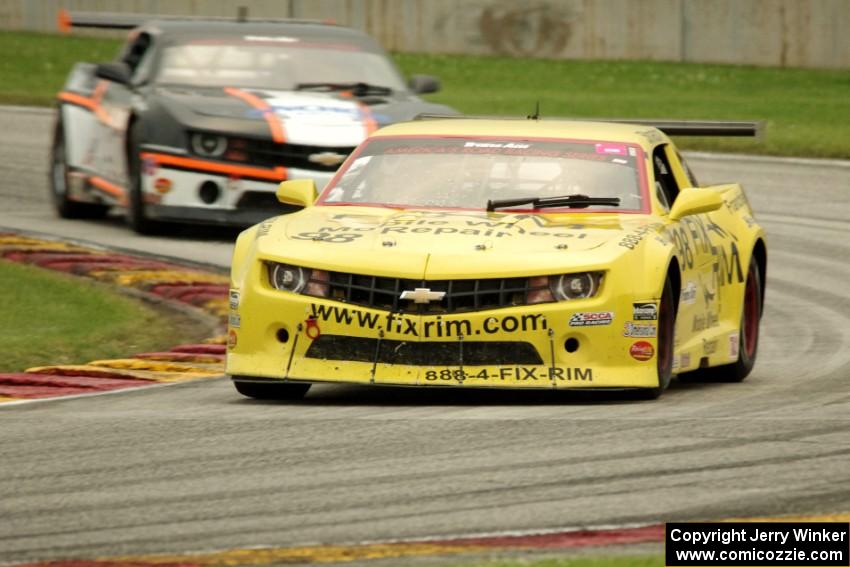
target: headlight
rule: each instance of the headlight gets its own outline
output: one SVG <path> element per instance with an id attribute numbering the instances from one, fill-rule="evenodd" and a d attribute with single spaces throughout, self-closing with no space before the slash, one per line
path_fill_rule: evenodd
<path id="1" fill-rule="evenodd" d="M 589 298 L 597 294 L 601 285 L 603 272 L 585 272 L 573 274 L 546 276 L 536 276 L 528 279 L 528 289 L 526 303 L 531 304 Z"/>
<path id="2" fill-rule="evenodd" d="M 223 155 L 227 149 L 227 139 L 223 136 L 214 134 L 202 133 L 196 133 L 191 135 L 190 141 L 192 151 L 196 154 L 205 157 L 219 157 Z"/>
<path id="3" fill-rule="evenodd" d="M 269 263 L 269 279 L 272 286 L 279 290 L 326 298 L 329 294 L 329 272 L 284 264 L 276 263 Z"/>
<path id="4" fill-rule="evenodd" d="M 558 276 L 550 277 L 550 288 L 556 300 L 570 300 L 590 298 L 597 294 L 601 285 L 603 272 L 585 272 L 583 273 L 569 274 Z"/>
<path id="5" fill-rule="evenodd" d="M 305 287 L 307 282 L 307 278 L 304 270 L 300 267 L 283 264 L 272 264 L 270 271 L 270 281 L 273 287 L 279 290 L 287 291 L 295 293 L 300 293 Z"/>

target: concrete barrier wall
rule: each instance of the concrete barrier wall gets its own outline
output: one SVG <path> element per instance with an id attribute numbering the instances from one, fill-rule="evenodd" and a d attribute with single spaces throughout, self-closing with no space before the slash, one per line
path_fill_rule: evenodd
<path id="1" fill-rule="evenodd" d="M 57 9 L 180 15 L 234 16 L 239 5 L 247 6 L 250 17 L 288 17 L 333 20 L 340 24 L 360 28 L 377 38 L 388 50 L 416 52 L 488 54 L 580 59 L 645 59 L 803 67 L 850 68 L 850 0 L 393 0 L 238 0 L 232 3 L 219 0 L 0 0 L 0 28 L 54 31 Z"/>

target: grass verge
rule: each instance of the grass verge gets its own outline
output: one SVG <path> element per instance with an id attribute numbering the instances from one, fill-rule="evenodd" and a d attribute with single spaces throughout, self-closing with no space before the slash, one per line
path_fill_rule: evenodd
<path id="1" fill-rule="evenodd" d="M 189 321 L 110 290 L 107 286 L 64 274 L 0 260 L 0 289 L 4 289 L 4 305 L 0 314 L 0 339 L 3 355 L 0 359 L 0 371 L 14 372 L 38 365 L 80 363 L 103 358 L 121 358 L 143 351 L 159 350 L 184 342 L 203 339 L 206 329 Z"/>
<path id="2" fill-rule="evenodd" d="M 675 118 L 688 119 L 759 119 L 768 122 L 764 140 L 689 138 L 680 140 L 680 146 L 690 149 L 839 158 L 850 158 L 850 132 L 845 118 L 850 115 L 850 74 L 842 70 L 788 69 L 640 61 L 590 61 L 523 59 L 506 57 L 411 54 L 394 54 L 394 58 L 405 74 L 428 73 L 441 77 L 444 91 L 427 97 L 469 114 L 528 115 L 539 100 L 542 116 Z M 24 32 L 0 32 L 0 53 L 15 53 L 14 57 L 0 58 L 0 103 L 50 105 L 74 62 L 110 60 L 120 47 L 121 40 Z"/>
<path id="3" fill-rule="evenodd" d="M 73 64 L 80 61 L 97 62 L 107 61 L 114 58 L 123 42 L 122 40 L 99 38 L 83 36 L 1 31 L 0 36 L 0 52 L 6 56 L 0 58 L 0 104 L 12 104 L 46 106 L 53 104 L 57 93 L 62 87 Z"/>
<path id="4" fill-rule="evenodd" d="M 432 96 L 432 100 L 450 105 L 468 113 L 524 116 L 532 112 L 538 100 L 542 116 L 700 119 L 754 119 L 766 121 L 767 131 L 762 140 L 715 138 L 679 138 L 678 145 L 688 149 L 838 158 L 850 158 L 850 131 L 843 117 L 850 116 L 850 73 L 841 71 L 765 68 L 755 67 L 654 62 L 543 60 L 487 57 L 399 54 L 395 58 L 405 72 L 431 73 L 441 77 L 445 90 Z"/>

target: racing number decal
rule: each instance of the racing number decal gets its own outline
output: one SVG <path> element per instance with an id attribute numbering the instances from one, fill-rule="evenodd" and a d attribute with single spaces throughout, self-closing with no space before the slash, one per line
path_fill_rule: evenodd
<path id="1" fill-rule="evenodd" d="M 678 228 L 672 229 L 672 239 L 674 246 L 679 253 L 686 268 L 691 270 L 694 266 L 694 256 L 690 246 L 690 242 L 686 232 L 686 228 L 681 226 Z"/>
<path id="2" fill-rule="evenodd" d="M 291 237 L 298 240 L 308 240 L 320 242 L 335 243 L 348 243 L 362 237 L 362 234 L 342 233 L 310 232 L 303 232 Z"/>

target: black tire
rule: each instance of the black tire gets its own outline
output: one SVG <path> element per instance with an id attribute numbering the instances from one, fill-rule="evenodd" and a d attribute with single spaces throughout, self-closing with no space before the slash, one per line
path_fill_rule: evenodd
<path id="1" fill-rule="evenodd" d="M 675 331 L 676 309 L 672 284 L 668 277 L 665 283 L 658 309 L 656 366 L 658 379 L 657 387 L 641 389 L 640 394 L 644 399 L 657 399 L 669 387 L 673 374 L 674 335 Z"/>
<path id="2" fill-rule="evenodd" d="M 731 383 L 743 381 L 751 372 L 754 366 L 758 351 L 759 331 L 759 325 L 762 313 L 762 297 L 761 276 L 754 256 L 749 265 L 745 284 L 741 320 L 739 330 L 738 358 L 735 363 L 698 370 L 688 374 L 688 379 L 694 381 L 722 382 Z"/>
<path id="3" fill-rule="evenodd" d="M 49 175 L 49 184 L 52 202 L 58 216 L 68 219 L 101 218 L 107 214 L 109 207 L 104 205 L 74 201 L 68 198 L 68 168 L 66 159 L 64 127 L 61 119 L 57 119 L 51 151 L 51 163 Z"/>
<path id="4" fill-rule="evenodd" d="M 128 187 L 127 221 L 130 227 L 136 232 L 143 235 L 151 235 L 159 233 L 164 229 L 162 223 L 150 219 L 146 211 L 146 204 L 143 197 L 141 178 L 140 139 L 138 126 L 133 124 L 128 131 L 128 153 L 127 157 Z"/>
<path id="5" fill-rule="evenodd" d="M 303 398 L 311 387 L 310 383 L 263 382 L 256 382 L 241 380 L 237 377 L 233 377 L 233 383 L 237 391 L 244 396 L 261 400 L 299 400 Z"/>

